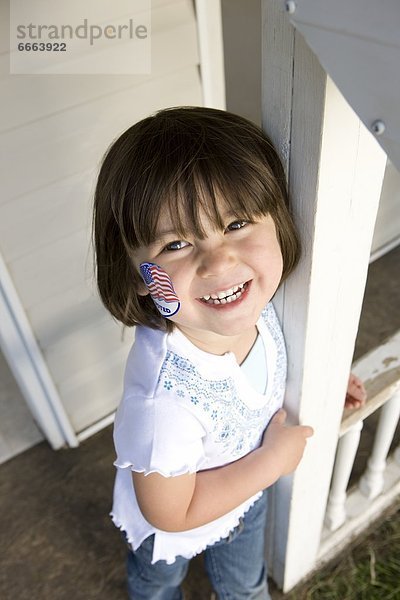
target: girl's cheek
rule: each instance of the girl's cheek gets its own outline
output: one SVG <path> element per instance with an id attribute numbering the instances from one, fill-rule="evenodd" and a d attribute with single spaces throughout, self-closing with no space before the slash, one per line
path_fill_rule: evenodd
<path id="1" fill-rule="evenodd" d="M 166 318 L 172 317 L 174 315 L 180 310 L 180 301 L 174 289 L 172 281 L 167 272 L 155 263 L 144 262 L 140 264 L 140 272 L 144 282 L 156 307 L 160 314 Z"/>

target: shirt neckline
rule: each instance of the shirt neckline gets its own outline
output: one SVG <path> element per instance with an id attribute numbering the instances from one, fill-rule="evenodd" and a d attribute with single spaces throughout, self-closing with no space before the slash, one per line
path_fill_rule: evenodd
<path id="1" fill-rule="evenodd" d="M 259 335 L 261 335 L 264 347 L 267 372 L 267 384 L 265 392 L 263 394 L 254 389 L 250 382 L 238 363 L 235 354 L 229 351 L 222 355 L 213 354 L 199 348 L 192 342 L 176 327 L 172 333 L 168 334 L 169 342 L 166 343 L 172 350 L 176 350 L 178 354 L 184 350 L 187 357 L 191 357 L 196 361 L 203 365 L 208 371 L 220 373 L 221 368 L 229 369 L 233 373 L 237 379 L 251 386 L 255 394 L 260 397 L 266 398 L 270 398 L 273 388 L 273 382 L 275 377 L 277 354 L 275 342 L 261 314 L 256 324 Z"/>
<path id="2" fill-rule="evenodd" d="M 234 353 L 229 351 L 221 355 L 211 353 L 201 349 L 192 342 L 176 327 L 169 335 L 169 341 L 171 346 L 181 350 L 182 346 L 188 354 L 188 356 L 196 357 L 196 359 L 209 364 L 211 360 L 218 363 L 231 362 L 237 363 Z"/>

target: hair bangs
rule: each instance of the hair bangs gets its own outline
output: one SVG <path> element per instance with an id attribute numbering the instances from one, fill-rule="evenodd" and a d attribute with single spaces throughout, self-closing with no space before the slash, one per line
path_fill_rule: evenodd
<path id="1" fill-rule="evenodd" d="M 251 221 L 274 211 L 276 189 L 269 189 L 269 186 L 260 181 L 260 173 L 263 169 L 264 165 L 241 165 L 240 171 L 232 161 L 211 156 L 210 158 L 195 160 L 184 175 L 178 168 L 173 176 L 169 172 L 168 181 L 163 181 L 162 174 L 157 177 L 158 185 L 153 185 L 151 198 L 143 194 L 141 206 L 135 208 L 130 202 L 128 210 L 128 227 L 123 229 L 132 233 L 127 236 L 128 245 L 133 250 L 142 245 L 149 245 L 157 239 L 160 217 L 167 212 L 173 228 L 180 237 L 184 238 L 191 234 L 202 240 L 208 235 L 204 225 L 204 217 L 217 230 L 226 228 L 227 217 L 243 219 Z M 269 178 L 265 177 L 267 184 Z"/>

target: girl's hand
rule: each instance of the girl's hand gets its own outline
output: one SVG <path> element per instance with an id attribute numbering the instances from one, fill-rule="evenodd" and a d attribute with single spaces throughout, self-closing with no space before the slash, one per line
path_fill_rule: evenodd
<path id="1" fill-rule="evenodd" d="M 275 456 L 276 464 L 280 472 L 279 476 L 286 475 L 293 472 L 297 467 L 303 455 L 308 437 L 312 436 L 314 432 L 312 428 L 308 426 L 289 426 L 285 425 L 287 413 L 284 409 L 279 409 L 270 422 L 263 436 L 262 447 L 266 450 L 268 454 L 272 454 Z"/>
<path id="2" fill-rule="evenodd" d="M 357 376 L 352 373 L 350 373 L 347 390 L 345 401 L 345 409 L 357 409 L 364 405 L 367 398 L 367 394 L 363 383 Z"/>

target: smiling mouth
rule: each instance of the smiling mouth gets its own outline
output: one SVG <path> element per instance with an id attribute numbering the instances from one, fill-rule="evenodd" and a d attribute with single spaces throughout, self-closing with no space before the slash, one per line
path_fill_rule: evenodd
<path id="1" fill-rule="evenodd" d="M 232 288 L 208 295 L 206 295 L 200 298 L 200 301 L 206 304 L 213 305 L 226 304 L 234 302 L 238 300 L 246 290 L 248 286 L 249 282 L 245 282 L 232 287 Z"/>

